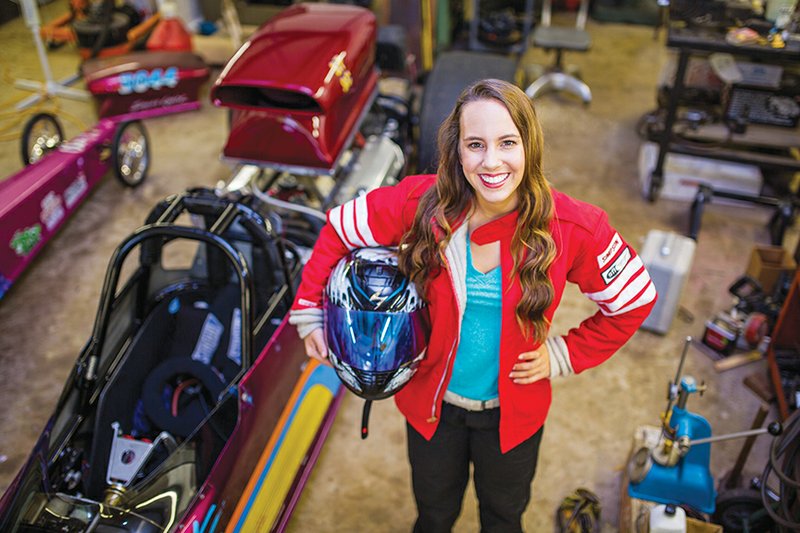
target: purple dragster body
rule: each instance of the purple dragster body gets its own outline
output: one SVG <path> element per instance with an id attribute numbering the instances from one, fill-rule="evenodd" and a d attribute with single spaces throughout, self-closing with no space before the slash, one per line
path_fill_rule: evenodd
<path id="1" fill-rule="evenodd" d="M 27 462 L 0 501 L 0 531 L 56 531 L 203 532 L 283 530 L 326 437 L 344 390 L 333 369 L 309 359 L 294 327 L 287 324 L 288 313 L 302 266 L 295 242 L 276 233 L 281 224 L 297 225 L 293 214 L 277 215 L 251 196 L 222 196 L 211 190 L 199 189 L 167 199 L 154 208 L 146 223 L 118 246 L 109 263 L 92 336 L 79 356 L 53 414 Z M 195 253 L 175 267 L 175 242 L 179 250 L 193 243 Z M 123 278 L 123 267 L 133 261 L 136 267 L 129 276 Z"/>
<path id="2" fill-rule="evenodd" d="M 102 119 L 91 129 L 64 143 L 60 143 L 61 131 L 54 117 L 41 113 L 31 118 L 23 136 L 23 156 L 27 154 L 25 144 L 31 144 L 40 158 L 0 183 L 0 298 L 84 200 L 112 166 L 118 178 L 129 187 L 137 186 L 145 179 L 149 165 L 149 144 L 144 126 L 136 118 L 148 114 Z M 52 129 L 36 131 L 40 123 Z"/>
<path id="3" fill-rule="evenodd" d="M 150 161 L 148 137 L 140 120 L 199 108 L 198 91 L 208 78 L 209 70 L 196 55 L 185 52 L 137 52 L 131 54 L 87 61 L 82 68 L 89 88 L 96 98 L 101 120 L 89 130 L 62 144 L 63 134 L 54 116 L 46 114 L 37 114 L 27 123 L 23 133 L 22 146 L 23 159 L 27 166 L 17 173 L 0 182 L 0 298 L 108 171 L 113 168 L 118 178 L 127 186 L 138 186 L 146 176 Z"/>
<path id="4" fill-rule="evenodd" d="M 112 136 L 117 124 L 106 119 L 93 128 L 59 147 L 57 152 L 42 161 L 35 167 L 29 167 L 0 183 L 0 268 L 0 275 L 7 285 L 17 278 L 44 245 L 61 226 L 88 194 L 90 190 L 106 172 L 108 157 L 102 158 L 100 152 L 109 148 L 103 146 L 104 141 Z"/>
<path id="5" fill-rule="evenodd" d="M 125 55 L 89 60 L 82 65 L 82 72 L 88 87 L 97 102 L 99 117 L 105 117 L 145 112 L 149 112 L 153 116 L 197 109 L 201 106 L 198 92 L 209 76 L 209 69 L 198 55 L 188 52 L 135 52 Z"/>

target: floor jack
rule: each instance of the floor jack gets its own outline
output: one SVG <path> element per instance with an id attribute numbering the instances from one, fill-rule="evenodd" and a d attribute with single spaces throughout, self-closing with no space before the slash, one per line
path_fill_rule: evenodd
<path id="1" fill-rule="evenodd" d="M 674 381 L 669 384 L 668 401 L 658 442 L 654 447 L 643 446 L 634 452 L 628 465 L 629 483 L 628 492 L 631 497 L 670 505 L 685 505 L 703 513 L 714 514 L 717 495 L 714 478 L 710 471 L 710 443 L 765 434 L 779 435 L 782 430 L 781 423 L 773 422 L 766 428 L 759 428 L 724 435 L 712 436 L 711 424 L 703 417 L 687 410 L 686 404 L 690 395 L 696 393 L 702 394 L 706 387 L 690 376 L 682 376 L 683 367 L 692 337 L 687 337 Z"/>

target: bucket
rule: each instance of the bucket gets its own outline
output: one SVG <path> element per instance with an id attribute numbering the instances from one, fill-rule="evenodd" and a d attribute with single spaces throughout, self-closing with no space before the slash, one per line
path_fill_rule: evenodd
<path id="1" fill-rule="evenodd" d="M 161 19 L 157 24 L 147 41 L 146 48 L 152 51 L 192 51 L 192 46 L 191 35 L 186 28 L 176 13 L 176 8 L 174 2 L 163 2 L 161 10 Z"/>

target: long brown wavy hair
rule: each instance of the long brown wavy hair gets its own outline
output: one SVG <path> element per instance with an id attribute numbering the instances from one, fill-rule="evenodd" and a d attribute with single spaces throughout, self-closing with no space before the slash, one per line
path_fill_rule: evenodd
<path id="1" fill-rule="evenodd" d="M 399 268 L 424 291 L 430 278 L 445 265 L 444 251 L 453 233 L 453 225 L 475 206 L 475 192 L 464 175 L 459 155 L 460 123 L 463 108 L 467 103 L 484 99 L 495 99 L 506 107 L 521 136 L 525 155 L 525 169 L 523 178 L 518 188 L 518 219 L 511 245 L 513 264 L 511 276 L 518 275 L 522 289 L 522 297 L 516 308 L 516 317 L 525 336 L 543 342 L 550 326 L 543 313 L 553 300 L 553 286 L 546 274 L 555 257 L 555 244 L 549 230 L 549 224 L 553 216 L 553 199 L 542 169 L 543 135 L 533 104 L 523 91 L 511 83 L 495 79 L 485 79 L 470 85 L 459 96 L 453 109 L 440 127 L 438 137 L 439 162 L 436 183 L 422 197 L 411 228 L 403 237 L 399 252 Z"/>

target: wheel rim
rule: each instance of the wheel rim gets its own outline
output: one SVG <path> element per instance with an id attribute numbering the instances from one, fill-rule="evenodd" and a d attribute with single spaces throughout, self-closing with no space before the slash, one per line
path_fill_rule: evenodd
<path id="1" fill-rule="evenodd" d="M 147 169 L 149 161 L 146 135 L 142 129 L 135 124 L 126 128 L 120 138 L 118 150 L 119 171 L 122 178 L 129 183 L 138 183 L 143 179 Z"/>
<path id="2" fill-rule="evenodd" d="M 725 526 L 726 530 L 731 529 L 735 531 L 745 531 L 744 524 L 755 525 L 750 523 L 750 518 L 761 508 L 753 502 L 739 502 L 724 510 L 722 514 L 721 523 Z"/>
<path id="3" fill-rule="evenodd" d="M 56 148 L 61 142 L 61 135 L 56 124 L 52 120 L 43 118 L 35 122 L 32 126 L 30 131 L 27 151 L 28 155 L 29 163 L 34 163 L 38 161 L 45 155 Z"/>

